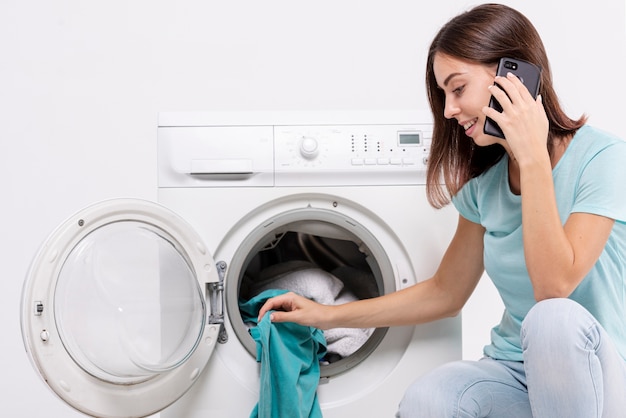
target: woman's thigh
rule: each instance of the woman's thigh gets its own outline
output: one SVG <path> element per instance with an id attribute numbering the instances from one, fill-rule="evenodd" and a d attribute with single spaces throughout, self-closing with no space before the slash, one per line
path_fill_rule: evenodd
<path id="1" fill-rule="evenodd" d="M 397 417 L 402 418 L 431 417 L 452 418 L 489 417 L 526 418 L 532 417 L 528 396 L 525 385 L 525 379 L 522 362 L 499 361 L 486 358 L 479 361 L 461 361 L 450 363 L 440 367 L 421 377 L 409 387 L 400 405 Z"/>

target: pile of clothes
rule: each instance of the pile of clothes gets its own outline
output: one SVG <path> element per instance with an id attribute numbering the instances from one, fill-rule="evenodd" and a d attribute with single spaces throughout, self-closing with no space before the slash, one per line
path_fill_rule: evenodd
<path id="1" fill-rule="evenodd" d="M 261 275 L 261 279 L 255 282 L 250 290 L 252 294 L 256 295 L 266 290 L 273 289 L 292 291 L 316 302 L 329 305 L 337 305 L 357 300 L 376 296 L 377 291 L 370 276 L 365 277 L 360 271 L 348 267 L 329 273 L 309 263 L 300 261 L 290 261 L 272 266 L 264 270 Z M 351 355 L 357 351 L 369 338 L 375 329 L 336 328 L 324 331 L 327 347 L 326 361 L 333 362 Z"/>

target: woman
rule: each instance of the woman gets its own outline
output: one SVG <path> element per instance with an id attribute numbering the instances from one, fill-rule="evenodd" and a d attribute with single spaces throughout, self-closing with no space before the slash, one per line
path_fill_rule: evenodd
<path id="1" fill-rule="evenodd" d="M 418 379 L 404 394 L 398 417 L 623 417 L 623 400 L 626 396 L 626 196 L 622 190 L 626 172 L 626 143 L 587 125 L 585 116 L 575 121 L 563 113 L 555 93 L 545 49 L 533 25 L 522 14 L 504 5 L 485 4 L 451 19 L 436 36 L 429 51 L 426 75 L 428 95 L 434 118 L 434 131 L 428 173 L 428 198 L 438 208 L 452 201 L 460 214 L 455 234 L 434 276 L 409 288 L 377 298 L 336 306 L 322 306 L 292 293 L 269 300 L 259 312 L 260 318 L 270 309 L 273 322 L 290 321 L 321 328 L 348 327 L 368 328 L 422 323 L 459 314 L 485 269 L 496 286 L 506 307 L 501 323 L 492 330 L 492 340 L 482 360 L 449 363 Z M 497 64 L 502 56 L 526 60 L 542 68 L 540 95 L 535 100 L 516 76 L 495 77 Z M 486 116 L 499 124 L 507 140 L 483 133 Z M 492 94 L 502 104 L 502 113 L 486 106 Z"/>

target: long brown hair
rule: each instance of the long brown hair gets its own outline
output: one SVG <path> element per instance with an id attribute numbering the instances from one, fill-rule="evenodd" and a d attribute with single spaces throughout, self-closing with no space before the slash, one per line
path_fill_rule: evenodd
<path id="1" fill-rule="evenodd" d="M 429 202 L 435 207 L 442 207 L 450 202 L 450 197 L 455 195 L 466 182 L 484 172 L 501 159 L 506 150 L 498 144 L 484 147 L 476 146 L 455 120 L 449 120 L 444 117 L 445 94 L 438 86 L 433 71 L 433 61 L 436 53 L 442 53 L 462 60 L 494 67 L 502 57 L 510 57 L 528 61 L 542 67 L 542 75 L 540 91 L 549 122 L 549 145 L 558 138 L 575 133 L 586 121 L 586 115 L 576 120 L 569 118 L 562 109 L 553 87 L 549 62 L 541 38 L 533 25 L 524 15 L 509 7 L 498 4 L 483 4 L 455 17 L 442 27 L 432 42 L 429 51 L 426 69 L 426 89 L 434 120 L 434 129 L 427 174 L 427 194 Z"/>

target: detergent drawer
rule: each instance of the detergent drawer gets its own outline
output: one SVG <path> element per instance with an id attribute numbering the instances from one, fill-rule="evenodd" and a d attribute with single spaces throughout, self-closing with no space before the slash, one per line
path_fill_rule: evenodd
<path id="1" fill-rule="evenodd" d="M 170 126 L 158 128 L 158 187 L 258 187 L 274 185 L 273 150 L 273 130 L 271 126 Z"/>

